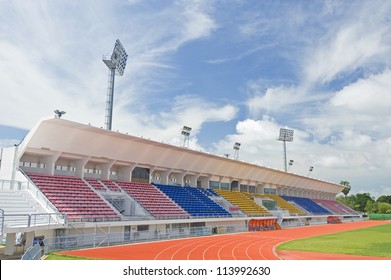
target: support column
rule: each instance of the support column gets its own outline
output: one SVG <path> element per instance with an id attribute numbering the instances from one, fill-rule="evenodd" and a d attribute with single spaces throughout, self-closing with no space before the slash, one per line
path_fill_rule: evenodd
<path id="1" fill-rule="evenodd" d="M 25 234 L 24 232 L 25 238 L 25 248 L 27 249 L 33 245 L 33 240 L 35 236 L 35 232 L 26 232 Z"/>
<path id="2" fill-rule="evenodd" d="M 201 176 L 198 176 L 196 180 L 200 179 L 201 183 L 201 187 L 206 189 L 210 188 L 209 183 L 209 182 L 212 177 L 211 175 L 207 176 L 203 175 L 199 175 Z"/>
<path id="3" fill-rule="evenodd" d="M 188 175 L 184 177 L 187 178 L 189 181 L 189 185 L 193 187 L 197 187 L 197 180 L 198 176 L 194 175 Z"/>
<path id="4" fill-rule="evenodd" d="M 164 171 L 161 172 L 162 178 L 161 177 L 162 184 L 168 185 L 169 183 L 169 176 L 171 173 L 173 169 L 168 169 L 170 170 Z"/>
<path id="5" fill-rule="evenodd" d="M 13 255 L 14 253 L 14 249 L 16 238 L 16 234 L 14 233 L 7 233 L 6 238 L 6 242 L 5 246 L 4 255 Z"/>
<path id="6" fill-rule="evenodd" d="M 84 168 L 87 163 L 90 159 L 90 157 L 83 157 L 85 158 L 75 161 L 76 175 L 76 177 L 83 178 L 84 176 Z"/>
<path id="7" fill-rule="evenodd" d="M 61 154 L 61 152 L 59 152 L 55 154 L 47 157 L 46 159 L 45 157 L 46 164 L 46 168 L 48 172 L 48 174 L 53 176 L 55 171 L 55 164 L 57 161 Z"/>
<path id="8" fill-rule="evenodd" d="M 185 186 L 186 184 L 184 179 L 188 171 L 183 171 L 183 172 L 179 174 L 179 178 L 178 178 L 180 182 L 181 187 L 182 186 Z"/>
<path id="9" fill-rule="evenodd" d="M 114 165 L 115 161 L 116 160 L 112 160 L 108 161 L 108 162 L 101 165 L 102 177 L 103 180 L 110 180 L 110 170 L 113 165 Z"/>
<path id="10" fill-rule="evenodd" d="M 129 182 L 133 181 L 132 180 L 132 172 L 137 166 L 137 164 L 131 164 L 128 166 L 123 166 L 118 169 L 118 179 L 122 181 Z"/>

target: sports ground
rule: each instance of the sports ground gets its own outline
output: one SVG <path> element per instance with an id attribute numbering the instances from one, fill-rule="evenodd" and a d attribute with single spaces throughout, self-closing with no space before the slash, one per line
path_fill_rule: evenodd
<path id="1" fill-rule="evenodd" d="M 361 221 L 341 224 L 329 224 L 267 231 L 249 232 L 237 234 L 215 235 L 202 237 L 134 244 L 101 248 L 85 249 L 58 253 L 64 255 L 109 260 L 280 260 L 282 259 L 309 260 L 391 260 L 391 257 L 383 257 L 356 255 L 320 253 L 318 252 L 305 252 L 281 250 L 276 250 L 278 245 L 289 241 L 305 238 L 372 227 L 391 223 L 388 221 Z"/>

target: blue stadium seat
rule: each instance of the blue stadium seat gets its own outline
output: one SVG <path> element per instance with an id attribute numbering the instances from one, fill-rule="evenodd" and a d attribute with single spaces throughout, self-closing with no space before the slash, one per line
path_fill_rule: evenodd
<path id="1" fill-rule="evenodd" d="M 280 196 L 285 200 L 290 201 L 295 203 L 300 207 L 309 212 L 313 214 L 319 215 L 326 214 L 333 214 L 330 211 L 308 198 L 289 196 L 282 196 L 284 195 Z"/>
<path id="2" fill-rule="evenodd" d="M 193 187 L 186 187 L 166 185 L 158 184 L 154 184 L 158 188 L 193 217 L 231 217 L 231 214 L 211 199 L 209 196 L 214 196 L 214 192 L 210 192 L 204 189 Z"/>

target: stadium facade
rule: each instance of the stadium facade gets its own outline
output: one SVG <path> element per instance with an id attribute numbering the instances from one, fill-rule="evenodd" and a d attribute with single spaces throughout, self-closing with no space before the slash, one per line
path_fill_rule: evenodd
<path id="1" fill-rule="evenodd" d="M 22 236 L 25 248 L 29 247 L 38 239 L 53 240 L 60 237 L 93 235 L 98 233 L 116 235 L 119 241 L 124 242 L 145 232 L 153 232 L 157 234 L 180 232 L 195 227 L 209 228 L 215 233 L 242 228 L 249 230 L 260 230 L 271 223 L 263 223 L 258 221 L 274 221 L 273 226 L 286 227 L 329 222 L 331 217 L 346 219 L 358 217 L 357 213 L 337 202 L 334 197 L 344 188 L 338 184 L 286 172 L 233 159 L 104 129 L 55 117 L 42 120 L 31 130 L 20 144 L 0 150 L 0 181 L 1 235 L 6 242 L 5 254 L 12 255 L 15 250 L 14 246 Z"/>

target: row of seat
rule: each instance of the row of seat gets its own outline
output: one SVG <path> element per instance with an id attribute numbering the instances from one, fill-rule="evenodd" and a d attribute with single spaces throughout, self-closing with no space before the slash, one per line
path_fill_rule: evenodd
<path id="1" fill-rule="evenodd" d="M 255 202 L 245 194 L 240 192 L 234 192 L 227 190 L 215 190 L 216 192 L 227 200 L 231 203 L 237 206 L 243 212 L 247 215 L 250 216 L 271 216 L 271 213 L 265 208 L 261 206 Z"/>
<path id="2" fill-rule="evenodd" d="M 290 201 L 296 204 L 308 212 L 312 214 L 319 215 L 326 215 L 333 214 L 331 211 L 325 208 L 318 204 L 314 201 L 309 198 L 300 197 L 288 196 L 280 196 L 285 200 Z"/>
<path id="3" fill-rule="evenodd" d="M 300 209 L 293 204 L 292 204 L 285 200 L 281 197 L 275 194 L 264 194 L 265 197 L 272 199 L 277 202 L 278 207 L 284 210 L 286 210 L 291 214 L 303 215 L 306 213 Z"/>
<path id="4" fill-rule="evenodd" d="M 41 174 L 28 174 L 29 177 L 42 192 L 54 205 L 62 213 L 67 214 L 69 219 L 78 219 L 91 221 L 92 220 L 99 220 L 103 217 L 116 220 L 120 218 L 116 212 L 102 199 L 80 178 L 61 176 L 53 176 Z M 75 209 L 76 206 L 82 206 L 80 205 L 86 206 Z"/>
<path id="5" fill-rule="evenodd" d="M 126 192 L 131 196 L 152 215 L 158 218 L 169 218 L 173 217 L 180 218 L 188 218 L 190 215 L 177 205 L 154 186 L 150 184 L 146 183 L 142 183 L 122 182 L 118 181 L 117 184 Z"/>
<path id="6" fill-rule="evenodd" d="M 232 215 L 211 199 L 203 192 L 199 188 L 189 187 L 182 187 L 167 185 L 159 184 L 155 184 L 156 188 L 157 187 L 180 206 L 193 217 L 229 217 Z"/>
<path id="7" fill-rule="evenodd" d="M 319 204 L 336 214 L 342 215 L 349 214 L 357 214 L 356 212 L 340 202 L 336 200 L 331 200 L 317 199 L 313 199 L 315 202 Z"/>

